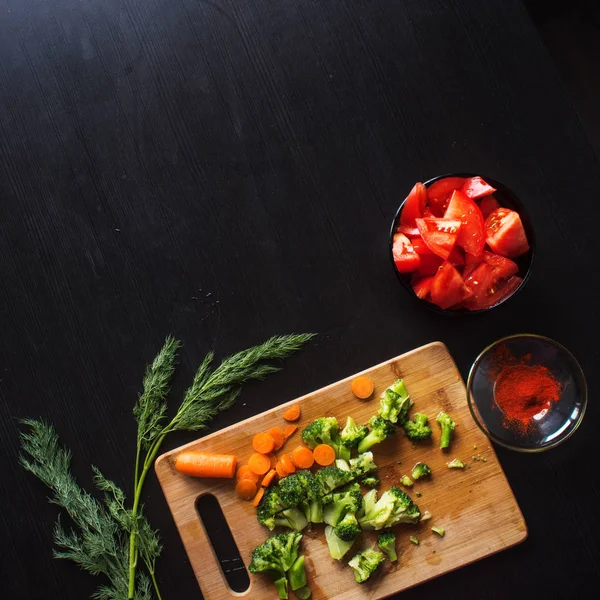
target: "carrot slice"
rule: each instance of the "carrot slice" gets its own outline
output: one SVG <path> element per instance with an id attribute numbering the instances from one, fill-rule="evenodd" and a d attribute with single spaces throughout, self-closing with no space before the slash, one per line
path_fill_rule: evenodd
<path id="1" fill-rule="evenodd" d="M 260 488 L 254 497 L 252 501 L 252 505 L 256 507 L 258 506 L 265 492 L 264 488 Z"/>
<path id="2" fill-rule="evenodd" d="M 297 421 L 300 417 L 301 413 L 300 406 L 297 404 L 291 407 L 283 414 L 283 418 L 287 421 Z"/>
<path id="3" fill-rule="evenodd" d="M 267 454 L 271 452 L 274 448 L 275 444 L 274 440 L 269 434 L 265 433 L 259 433 L 254 436 L 252 443 L 253 449 L 257 452 L 263 454 Z"/>
<path id="4" fill-rule="evenodd" d="M 274 478 L 277 473 L 275 469 L 271 469 L 265 476 L 262 481 L 261 484 L 262 486 L 267 487 L 271 484 Z"/>
<path id="5" fill-rule="evenodd" d="M 271 465 L 270 460 L 265 454 L 256 453 L 251 455 L 248 461 L 248 465 L 252 471 L 258 475 L 262 475 L 266 474 L 269 469 Z"/>
<path id="6" fill-rule="evenodd" d="M 248 479 L 253 481 L 257 483 L 260 476 L 255 473 L 252 470 L 247 464 L 243 466 L 239 467 L 236 473 L 236 480 Z"/>
<path id="7" fill-rule="evenodd" d="M 322 466 L 327 466 L 333 464 L 335 460 L 335 453 L 334 449 L 330 446 L 326 444 L 320 444 L 315 447 L 313 451 L 314 460 L 318 464 Z"/>
<path id="8" fill-rule="evenodd" d="M 299 446 L 295 448 L 291 455 L 292 460 L 295 466 L 300 469 L 309 469 L 314 463 L 314 458 L 312 450 L 305 446 Z"/>
<path id="9" fill-rule="evenodd" d="M 237 482 L 235 490 L 237 495 L 242 499 L 246 500 L 250 500 L 254 498 L 257 493 L 257 487 L 256 483 L 248 479 L 242 479 Z"/>
<path id="10" fill-rule="evenodd" d="M 284 468 L 287 472 L 287 474 L 295 473 L 296 469 L 296 468 L 293 463 L 291 458 L 288 454 L 284 454 L 281 458 L 281 462 Z"/>
<path id="11" fill-rule="evenodd" d="M 274 450 L 279 450 L 283 445 L 285 441 L 284 434 L 280 427 L 273 427 L 267 430 L 267 434 L 273 438 L 274 442 Z"/>
<path id="12" fill-rule="evenodd" d="M 285 478 L 288 474 L 281 460 L 279 460 L 276 465 L 276 472 L 280 478 Z"/>
<path id="13" fill-rule="evenodd" d="M 352 392 L 357 398 L 362 399 L 367 399 L 372 396 L 374 389 L 374 385 L 373 381 L 369 378 L 365 376 L 360 376 L 353 379 L 351 384 L 351 388 Z"/>
<path id="14" fill-rule="evenodd" d="M 266 455 L 270 460 L 270 467 L 271 469 L 275 469 L 277 462 L 277 458 L 275 454 L 273 453 L 268 453 L 270 454 Z"/>
<path id="15" fill-rule="evenodd" d="M 298 428 L 298 426 L 296 425 L 287 425 L 284 429 L 284 435 L 286 440 L 294 434 Z"/>
<path id="16" fill-rule="evenodd" d="M 236 464 L 236 457 L 232 455 L 209 453 L 194 451 L 186 451 L 179 454 L 176 459 L 175 467 L 178 471 L 190 476 L 212 478 L 233 478 L 235 474 Z"/>

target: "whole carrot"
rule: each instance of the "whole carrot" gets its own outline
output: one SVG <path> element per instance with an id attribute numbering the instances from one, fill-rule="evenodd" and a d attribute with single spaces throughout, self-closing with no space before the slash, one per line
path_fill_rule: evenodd
<path id="1" fill-rule="evenodd" d="M 235 474 L 236 464 L 236 457 L 232 455 L 210 453 L 194 451 L 186 451 L 177 455 L 175 467 L 179 472 L 195 477 L 214 478 L 233 478 Z"/>

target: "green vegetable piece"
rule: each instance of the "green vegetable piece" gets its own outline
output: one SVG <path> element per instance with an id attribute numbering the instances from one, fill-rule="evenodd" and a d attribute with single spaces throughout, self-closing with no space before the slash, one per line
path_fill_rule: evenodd
<path id="1" fill-rule="evenodd" d="M 350 471 L 354 479 L 360 478 L 373 473 L 377 470 L 377 466 L 374 461 L 373 453 L 369 451 L 360 453 L 356 458 L 350 459 L 349 464 Z"/>
<path id="2" fill-rule="evenodd" d="M 352 483 L 349 487 L 342 491 L 333 492 L 323 497 L 322 501 L 324 506 L 323 513 L 323 522 L 334 527 L 342 520 L 347 513 L 354 514 L 361 509 L 363 500 L 359 483 Z"/>
<path id="3" fill-rule="evenodd" d="M 403 475 L 400 480 L 400 483 L 406 487 L 411 487 L 413 486 L 413 482 L 408 475 Z"/>
<path id="4" fill-rule="evenodd" d="M 322 417 L 317 419 L 310 424 L 302 431 L 301 436 L 304 443 L 311 448 L 315 448 L 318 444 L 325 444 L 329 445 L 335 450 L 337 458 L 345 458 L 345 452 L 346 448 L 342 443 L 339 433 L 339 425 L 335 417 Z"/>
<path id="5" fill-rule="evenodd" d="M 396 536 L 391 532 L 387 531 L 378 535 L 377 543 L 380 549 L 388 556 L 389 560 L 393 562 L 397 561 L 396 544 Z"/>
<path id="6" fill-rule="evenodd" d="M 362 479 L 362 484 L 366 487 L 370 488 L 374 488 L 378 486 L 380 482 L 377 478 L 373 476 L 369 476 Z"/>
<path id="7" fill-rule="evenodd" d="M 402 379 L 398 379 L 395 383 L 384 391 L 381 397 L 381 405 L 379 411 L 379 416 L 388 421 L 394 424 L 398 424 L 403 425 L 408 419 L 408 413 L 413 404 L 407 392 Z"/>
<path id="8" fill-rule="evenodd" d="M 294 591 L 307 585 L 307 579 L 304 562 L 305 562 L 305 557 L 301 554 L 296 560 L 291 567 L 288 572 L 288 577 L 290 586 Z"/>
<path id="9" fill-rule="evenodd" d="M 451 461 L 447 463 L 448 468 L 451 469 L 465 469 L 465 464 L 458 458 L 456 458 Z"/>
<path id="10" fill-rule="evenodd" d="M 441 426 L 441 431 L 440 448 L 443 449 L 448 448 L 451 440 L 452 434 L 455 428 L 455 424 L 451 417 L 447 413 L 441 412 L 436 417 L 437 423 Z"/>
<path id="11" fill-rule="evenodd" d="M 427 415 L 420 413 L 416 413 L 413 421 L 407 420 L 404 424 L 405 432 L 408 438 L 415 441 L 424 440 L 430 438 L 432 434 L 432 430 L 428 425 L 428 419 Z"/>
<path id="12" fill-rule="evenodd" d="M 395 486 L 384 492 L 377 501 L 377 490 L 372 490 L 363 496 L 363 508 L 358 514 L 358 520 L 360 525 L 363 530 L 380 530 L 394 525 L 398 523 L 408 523 L 415 524 L 419 522 L 421 515 L 419 508 L 411 499 L 408 495 L 399 488 Z"/>
<path id="13" fill-rule="evenodd" d="M 326 526 L 325 531 L 325 536 L 331 557 L 337 560 L 341 560 L 343 557 L 350 549 L 354 543 L 354 540 L 349 541 L 345 541 L 339 538 L 335 532 L 334 527 L 330 526 Z"/>
<path id="14" fill-rule="evenodd" d="M 369 424 L 370 431 L 366 437 L 358 444 L 358 453 L 363 453 L 369 450 L 374 445 L 382 442 L 387 438 L 396 433 L 396 428 L 390 421 L 378 416 L 375 416 L 370 419 Z"/>
<path id="15" fill-rule="evenodd" d="M 357 425 L 351 417 L 348 417 L 344 428 L 340 434 L 341 447 L 339 453 L 341 458 L 348 460 L 350 459 L 351 451 L 353 448 L 357 448 L 359 444 L 366 436 L 369 432 L 367 425 Z"/>
<path id="16" fill-rule="evenodd" d="M 415 536 L 411 536 L 410 538 L 409 536 L 409 541 L 414 544 L 417 545 L 421 544 L 420 543 L 419 540 Z"/>
<path id="17" fill-rule="evenodd" d="M 413 468 L 411 473 L 412 479 L 416 481 L 421 478 L 426 477 L 431 475 L 431 471 L 430 467 L 426 464 L 421 462 L 417 462 Z"/>
<path id="18" fill-rule="evenodd" d="M 355 575 L 355 580 L 359 583 L 363 583 L 369 579 L 385 559 L 384 555 L 380 552 L 376 550 L 368 548 L 356 554 L 348 563 Z"/>
<path id="19" fill-rule="evenodd" d="M 444 537 L 445 533 L 445 529 L 444 529 L 440 527 L 433 526 L 431 529 L 432 529 L 432 531 L 439 535 L 439 536 Z"/>
<path id="20" fill-rule="evenodd" d="M 432 516 L 429 510 L 425 510 L 422 515 L 420 519 L 421 522 L 424 521 L 428 520 L 432 518 Z"/>
<path id="21" fill-rule="evenodd" d="M 308 587 L 304 587 L 297 590 L 295 590 L 295 594 L 299 599 L 300 600 L 308 600 L 311 596 L 312 595 L 311 591 Z"/>
<path id="22" fill-rule="evenodd" d="M 282 600 L 286 600 L 289 598 L 288 593 L 288 581 L 286 577 L 278 578 L 274 583 L 276 588 L 280 599 Z"/>

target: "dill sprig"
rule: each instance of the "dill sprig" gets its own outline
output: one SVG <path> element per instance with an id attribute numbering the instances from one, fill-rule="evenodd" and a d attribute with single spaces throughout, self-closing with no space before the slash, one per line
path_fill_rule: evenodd
<path id="1" fill-rule="evenodd" d="M 181 343 L 171 336 L 167 337 L 159 353 L 145 371 L 143 390 L 133 410 L 137 425 L 137 439 L 132 509 L 126 508 L 126 497 L 122 489 L 93 466 L 95 486 L 105 495 L 101 501 L 78 485 L 71 473 L 71 453 L 59 444 L 58 437 L 53 427 L 40 420 L 26 419 L 22 423 L 29 429 L 21 433 L 22 454 L 20 460 L 22 466 L 41 480 L 52 492 L 50 502 L 62 508 L 70 518 L 75 527 L 67 531 L 59 520 L 55 523 L 54 540 L 57 547 L 54 557 L 71 560 L 83 569 L 95 575 L 104 575 L 108 582 L 97 589 L 92 598 L 98 600 L 152 600 L 153 592 L 161 599 L 155 573 L 156 561 L 163 550 L 159 536 L 143 515 L 143 507 L 140 503 L 145 479 L 167 434 L 173 431 L 198 431 L 206 428 L 217 414 L 232 406 L 240 393 L 242 384 L 250 379 L 262 379 L 282 367 L 268 363 L 287 358 L 308 342 L 315 334 L 296 334 L 272 337 L 262 344 L 229 356 L 213 369 L 214 356 L 212 351 L 205 357 L 173 418 L 168 420 L 167 396 Z M 140 556 L 148 574 L 137 569 Z"/>

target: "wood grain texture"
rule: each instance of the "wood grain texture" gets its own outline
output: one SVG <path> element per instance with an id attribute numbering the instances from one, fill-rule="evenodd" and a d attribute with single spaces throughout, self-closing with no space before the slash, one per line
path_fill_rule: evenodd
<path id="1" fill-rule="evenodd" d="M 315 600 L 372 599 L 384 598 L 521 542 L 528 536 L 524 519 L 492 447 L 472 419 L 467 406 L 465 386 L 447 349 L 442 343 L 433 343 L 393 359 L 162 455 L 156 462 L 156 472 L 204 597 L 213 600 L 241 597 L 264 599 L 277 596 L 271 581 L 265 576 L 252 576 L 249 590 L 240 594 L 231 591 L 223 574 L 224 565 L 219 563 L 196 508 L 197 497 L 209 493 L 217 498 L 245 564 L 249 564 L 252 549 L 270 533 L 256 521 L 256 508 L 236 497 L 233 481 L 189 478 L 174 470 L 174 459 L 183 449 L 222 453 L 234 453 L 243 465 L 252 453 L 252 438 L 255 434 L 283 423 L 282 415 L 286 407 L 297 402 L 302 410 L 301 427 L 321 416 L 335 416 L 342 425 L 349 414 L 359 423 L 367 421 L 378 409 L 380 393 L 398 377 L 402 377 L 415 404 L 414 410 L 428 414 L 435 430 L 432 443 L 413 444 L 400 433 L 373 448 L 383 491 L 393 485 L 419 461 L 426 462 L 433 470 L 432 480 L 416 482 L 410 493 L 423 511 L 429 509 L 434 517 L 416 527 L 404 526 L 397 527 L 399 561 L 396 565 L 386 562 L 381 573 L 366 585 L 356 585 L 352 571 L 344 564 L 330 558 L 321 525 L 304 535 L 303 550 L 307 559 L 310 586 Z M 458 424 L 449 453 L 438 448 L 439 430 L 434 420 L 440 409 L 450 412 Z M 358 374 L 368 375 L 376 385 L 374 397 L 368 401 L 359 401 L 350 392 L 350 381 Z M 446 462 L 460 456 L 470 467 L 463 471 L 447 469 Z M 430 530 L 431 525 L 443 526 L 447 533 L 442 540 Z M 293 448 L 301 440 L 297 433 L 280 452 Z M 373 545 L 376 535 L 363 535 L 362 547 Z M 417 535 L 421 544 L 416 548 L 408 539 L 409 535 Z M 471 461 L 472 454 L 484 458 L 486 462 Z M 348 560 L 362 545 L 358 544 L 347 555 Z M 423 494 L 420 498 L 415 497 L 416 490 Z"/>

